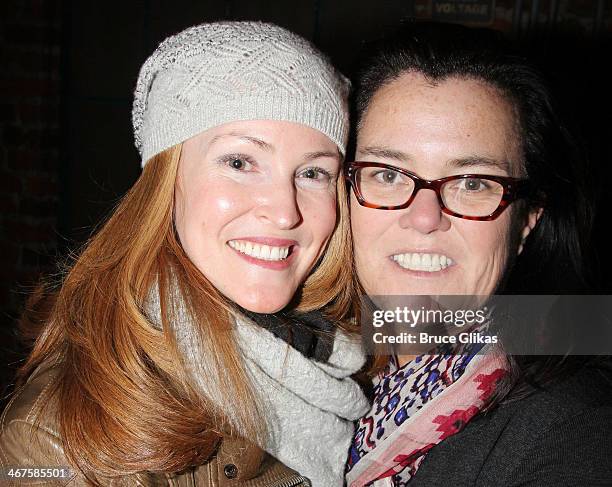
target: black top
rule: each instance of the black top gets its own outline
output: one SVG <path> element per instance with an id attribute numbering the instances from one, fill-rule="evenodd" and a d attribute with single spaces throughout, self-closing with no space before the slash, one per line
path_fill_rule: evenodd
<path id="1" fill-rule="evenodd" d="M 429 452 L 413 479 L 408 483 L 410 487 L 434 486 L 455 487 L 464 486 L 581 487 L 612 486 L 612 380 L 609 373 L 596 368 L 587 367 L 570 377 L 528 397 L 499 407 L 475 418 L 460 432 L 444 440 Z"/>

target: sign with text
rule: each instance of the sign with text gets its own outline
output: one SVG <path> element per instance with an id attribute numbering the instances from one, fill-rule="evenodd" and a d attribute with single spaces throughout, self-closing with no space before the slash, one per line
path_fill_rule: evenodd
<path id="1" fill-rule="evenodd" d="M 495 4 L 494 0 L 432 0 L 432 18 L 435 20 L 457 22 L 484 23 L 492 23 L 494 16 L 494 8 Z"/>

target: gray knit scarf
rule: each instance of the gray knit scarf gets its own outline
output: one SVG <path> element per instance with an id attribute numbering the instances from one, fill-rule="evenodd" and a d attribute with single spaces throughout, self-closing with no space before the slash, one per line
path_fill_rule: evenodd
<path id="1" fill-rule="evenodd" d="M 367 412 L 369 404 L 360 387 L 349 377 L 363 367 L 365 356 L 359 339 L 347 335 L 338 329 L 335 334 L 331 353 L 325 363 L 310 359 L 272 333 L 240 314 L 236 314 L 233 330 L 255 389 L 259 394 L 269 433 L 267 443 L 259 446 L 287 466 L 309 478 L 314 487 L 340 487 L 344 485 L 344 470 L 354 430 L 354 422 Z M 211 384 L 218 378 L 208 370 L 201 358 L 208 353 L 194 337 L 194 326 L 181 299 L 173 299 L 175 321 L 172 327 L 194 383 L 206 397 L 219 407 L 224 408 L 224 400 L 217 392 L 219 388 Z M 158 292 L 151 292 L 146 305 L 146 313 L 155 325 L 161 326 L 161 313 Z"/>

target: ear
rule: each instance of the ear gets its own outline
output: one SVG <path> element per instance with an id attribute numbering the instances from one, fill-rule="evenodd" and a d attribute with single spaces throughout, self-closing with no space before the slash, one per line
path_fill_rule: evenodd
<path id="1" fill-rule="evenodd" d="M 520 243 L 518 249 L 517 255 L 519 255 L 523 252 L 524 245 L 528 236 L 535 226 L 539 220 L 543 212 L 543 208 L 538 208 L 530 211 L 527 216 L 525 224 L 522 230 Z"/>

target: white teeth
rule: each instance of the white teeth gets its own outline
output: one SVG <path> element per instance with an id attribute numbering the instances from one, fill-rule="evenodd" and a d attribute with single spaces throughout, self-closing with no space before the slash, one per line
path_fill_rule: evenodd
<path id="1" fill-rule="evenodd" d="M 264 259 L 265 260 L 270 260 L 271 253 L 271 249 L 269 246 L 265 245 L 261 245 L 260 248 L 260 258 Z"/>
<path id="2" fill-rule="evenodd" d="M 272 261 L 277 261 L 286 259 L 288 255 L 290 247 L 274 247 L 266 245 L 258 244 L 246 241 L 230 240 L 228 243 L 229 246 L 238 251 L 245 254 L 258 259 Z"/>
<path id="3" fill-rule="evenodd" d="M 408 269 L 417 271 L 434 272 L 442 270 L 453 264 L 452 259 L 442 254 L 416 253 L 407 253 L 403 254 L 397 254 L 392 256 L 392 259 L 398 263 L 402 267 Z"/>

